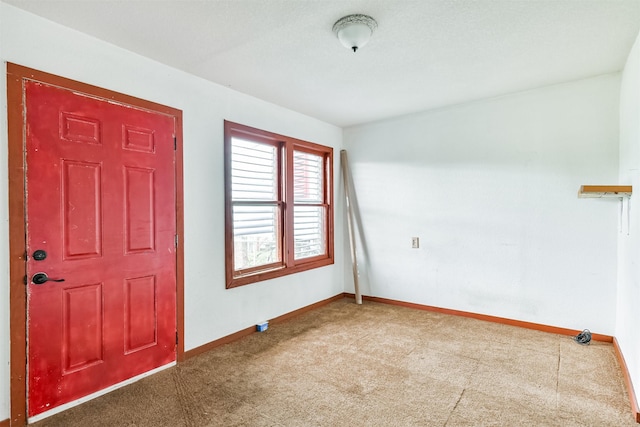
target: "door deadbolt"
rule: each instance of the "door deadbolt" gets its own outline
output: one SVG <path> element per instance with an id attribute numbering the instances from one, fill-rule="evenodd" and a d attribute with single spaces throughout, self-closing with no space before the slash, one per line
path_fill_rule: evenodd
<path id="1" fill-rule="evenodd" d="M 33 259 L 36 261 L 41 261 L 46 259 L 47 258 L 47 254 L 46 251 L 42 250 L 36 250 L 32 255 Z"/>

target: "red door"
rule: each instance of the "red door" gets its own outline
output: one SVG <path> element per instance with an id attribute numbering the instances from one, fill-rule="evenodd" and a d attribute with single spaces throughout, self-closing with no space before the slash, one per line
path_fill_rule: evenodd
<path id="1" fill-rule="evenodd" d="M 173 117 L 99 99 L 65 89 L 28 81 L 25 87 L 26 111 L 26 178 L 28 333 L 28 415 L 33 416 L 171 362 L 176 359 L 176 290 L 174 126 Z"/>

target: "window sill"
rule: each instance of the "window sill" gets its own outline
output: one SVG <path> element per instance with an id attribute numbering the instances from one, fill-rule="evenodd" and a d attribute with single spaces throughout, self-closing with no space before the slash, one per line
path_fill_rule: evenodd
<path id="1" fill-rule="evenodd" d="M 285 276 L 301 272 L 334 264 L 334 260 L 333 257 L 327 257 L 297 265 L 293 267 L 284 267 L 280 266 L 272 269 L 248 273 L 243 275 L 235 276 L 230 280 L 227 277 L 226 288 L 228 289 L 263 281 Z"/>

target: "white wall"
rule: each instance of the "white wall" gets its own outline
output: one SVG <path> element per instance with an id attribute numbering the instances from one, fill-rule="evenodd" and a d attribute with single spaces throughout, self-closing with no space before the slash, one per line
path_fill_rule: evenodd
<path id="1" fill-rule="evenodd" d="M 575 329 L 588 328 L 595 332 L 613 335 L 615 322 L 618 219 L 617 201 L 578 199 L 577 192 L 581 184 L 614 184 L 618 182 L 618 113 L 620 74 L 613 74 L 345 129 L 344 137 L 353 173 L 365 239 L 361 247 L 363 286 L 363 294 Z M 420 237 L 421 249 L 411 249 L 411 236 Z"/>
<path id="2" fill-rule="evenodd" d="M 184 130 L 185 264 L 185 344 L 187 350 L 253 325 L 259 321 L 272 318 L 343 292 L 344 279 L 341 193 L 336 194 L 336 265 L 226 291 L 224 278 L 223 119 L 335 147 L 336 188 L 339 188 L 339 152 L 342 140 L 342 129 L 208 82 L 32 15 L 0 2 L 0 59 L 175 107 L 183 111 Z M 6 91 L 2 76 L 0 103 L 3 112 L 0 117 L 0 166 L 0 240 L 5 242 L 0 248 L 0 289 L 0 421 L 9 417 L 8 247 Z"/>
<path id="3" fill-rule="evenodd" d="M 622 76 L 620 102 L 620 183 L 633 185 L 634 193 L 631 199 L 631 223 L 628 236 L 626 233 L 620 234 L 619 243 L 618 302 L 615 334 L 625 358 L 631 379 L 637 392 L 640 385 L 640 312 L 637 307 L 640 303 L 640 272 L 639 268 L 640 244 L 640 217 L 639 213 L 640 199 L 638 195 L 640 188 L 640 36 L 638 36 L 626 63 Z"/>

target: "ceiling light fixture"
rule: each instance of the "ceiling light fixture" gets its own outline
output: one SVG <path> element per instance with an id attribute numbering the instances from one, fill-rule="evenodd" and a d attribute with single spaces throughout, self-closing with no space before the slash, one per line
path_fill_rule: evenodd
<path id="1" fill-rule="evenodd" d="M 338 20 L 333 26 L 333 31 L 344 46 L 356 52 L 360 48 L 364 46 L 369 40 L 372 34 L 377 27 L 377 23 L 371 16 L 360 14 L 352 14 L 344 17 Z"/>

